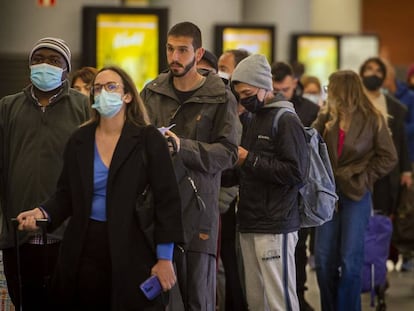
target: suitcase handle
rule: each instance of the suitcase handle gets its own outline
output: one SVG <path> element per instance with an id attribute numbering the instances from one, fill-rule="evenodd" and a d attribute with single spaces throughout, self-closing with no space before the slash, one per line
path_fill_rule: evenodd
<path id="1" fill-rule="evenodd" d="M 19 297 L 19 302 L 17 306 L 15 306 L 17 311 L 22 311 L 22 289 L 21 268 L 20 261 L 19 238 L 18 227 L 19 223 L 17 219 L 18 218 L 11 218 L 11 222 L 13 225 L 14 229 L 15 247 L 16 251 L 17 269 L 17 276 L 19 287 L 18 293 Z M 42 234 L 42 239 L 43 245 L 47 245 L 47 232 L 46 228 L 48 223 L 48 219 L 37 219 L 36 221 L 36 225 L 41 228 Z"/>
<path id="2" fill-rule="evenodd" d="M 48 221 L 47 219 L 36 219 L 36 225 L 42 228 L 46 225 L 47 225 Z M 11 218 L 11 222 L 16 225 L 18 224 L 18 222 L 17 218 Z"/>
<path id="3" fill-rule="evenodd" d="M 36 219 L 36 224 L 39 228 L 40 227 L 42 234 L 42 241 L 44 245 L 47 244 L 47 232 L 46 227 L 47 229 L 48 220 L 46 219 Z M 15 231 L 17 231 L 17 228 L 19 223 L 17 219 L 18 218 L 11 218 L 11 221 L 15 228 Z"/>

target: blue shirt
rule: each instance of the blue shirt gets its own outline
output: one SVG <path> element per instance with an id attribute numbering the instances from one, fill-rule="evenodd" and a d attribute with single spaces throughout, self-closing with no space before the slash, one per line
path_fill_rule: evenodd
<path id="1" fill-rule="evenodd" d="M 105 165 L 100 157 L 97 147 L 95 142 L 94 165 L 94 185 L 92 203 L 92 208 L 90 218 L 94 220 L 101 221 L 106 221 L 106 198 L 107 182 L 109 169 Z"/>
<path id="2" fill-rule="evenodd" d="M 90 218 L 94 220 L 101 221 L 106 221 L 106 198 L 107 182 L 109 169 L 105 165 L 100 157 L 96 144 L 95 143 L 94 164 L 94 189 L 92 203 L 92 208 Z M 158 259 L 172 260 L 173 254 L 174 243 L 164 243 L 162 244 L 157 244 L 156 250 Z"/>

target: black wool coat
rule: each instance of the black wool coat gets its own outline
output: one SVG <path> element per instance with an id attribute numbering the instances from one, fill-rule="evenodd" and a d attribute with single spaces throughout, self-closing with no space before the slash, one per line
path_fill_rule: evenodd
<path id="1" fill-rule="evenodd" d="M 146 185 L 150 183 L 155 199 L 155 243 L 183 242 L 183 235 L 179 194 L 174 172 L 165 139 L 154 126 L 139 127 L 126 122 L 113 155 L 108 174 L 106 204 L 107 227 L 108 235 L 101 238 L 109 240 L 109 249 L 112 268 L 112 280 L 111 309 L 116 311 L 131 310 L 142 310 L 148 305 L 160 303 L 148 301 L 139 289 L 139 284 L 149 277 L 151 268 L 156 262 L 156 255 L 147 244 L 143 233 L 139 228 L 135 213 L 137 196 L 142 193 Z M 56 297 L 67 305 L 71 301 L 76 290 L 78 267 L 80 260 L 91 211 L 93 192 L 95 130 L 97 124 L 89 124 L 76 131 L 69 140 L 64 155 L 64 165 L 55 194 L 43 205 L 51 220 L 50 228 L 51 230 L 70 217 L 63 239 L 52 288 Z M 147 153 L 147 160 L 143 161 L 143 151 Z"/>
<path id="2" fill-rule="evenodd" d="M 411 165 L 408 150 L 408 142 L 405 124 L 407 113 L 407 108 L 397 100 L 390 96 L 386 95 L 386 103 L 388 115 L 388 125 L 392 134 L 392 138 L 398 157 L 398 163 L 390 173 L 377 181 L 374 185 L 373 199 L 374 209 L 382 212 L 386 215 L 390 215 L 395 213 L 397 209 L 399 194 L 401 190 L 400 181 L 402 172 L 411 172 Z"/>

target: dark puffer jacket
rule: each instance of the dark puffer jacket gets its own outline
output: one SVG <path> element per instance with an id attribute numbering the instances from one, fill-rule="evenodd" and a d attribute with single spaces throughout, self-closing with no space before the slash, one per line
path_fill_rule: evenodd
<path id="1" fill-rule="evenodd" d="M 285 113 L 279 118 L 277 134 L 273 135 L 272 130 L 274 117 L 281 105 L 288 105 L 293 109 L 292 104 L 287 102 L 274 102 L 267 105 L 252 116 L 251 121 L 247 124 L 246 134 L 242 140 L 242 146 L 249 151 L 248 156 L 241 168 L 240 185 L 240 200 L 238 210 L 239 231 L 245 233 L 269 233 L 278 234 L 296 231 L 300 228 L 300 222 L 298 204 L 298 189 L 303 184 L 308 156 L 304 129 L 298 117 L 290 113 Z"/>

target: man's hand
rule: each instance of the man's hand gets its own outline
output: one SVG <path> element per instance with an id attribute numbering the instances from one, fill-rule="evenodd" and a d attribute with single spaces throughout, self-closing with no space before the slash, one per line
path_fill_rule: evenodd
<path id="1" fill-rule="evenodd" d="M 240 166 L 243 164 L 247 157 L 248 153 L 248 151 L 242 147 L 240 145 L 238 148 L 238 156 L 239 156 L 238 160 L 237 165 Z"/>
<path id="2" fill-rule="evenodd" d="M 174 154 L 179 152 L 180 148 L 180 140 L 178 136 L 176 134 L 169 130 L 168 129 L 165 133 L 165 135 L 167 138 L 168 146 L 171 154 Z M 175 147 L 174 144 L 170 141 L 172 140 L 174 140 L 175 143 Z"/>
<path id="3" fill-rule="evenodd" d="M 172 261 L 164 259 L 159 259 L 157 263 L 155 264 L 151 270 L 151 274 L 157 276 L 159 280 L 164 291 L 172 290 L 170 289 L 175 285 L 176 281 L 176 277 L 172 262 Z"/>

